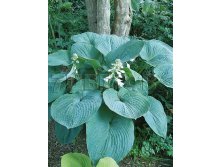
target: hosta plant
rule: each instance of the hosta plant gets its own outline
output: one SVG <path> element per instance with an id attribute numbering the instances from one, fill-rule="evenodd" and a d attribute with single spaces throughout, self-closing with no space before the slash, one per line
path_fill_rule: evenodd
<path id="1" fill-rule="evenodd" d="M 55 127 L 56 135 L 59 141 L 64 144 L 70 143 L 78 134 L 82 128 L 82 125 L 86 124 L 86 137 L 88 153 L 95 166 L 102 157 L 111 157 L 117 162 L 121 161 L 128 153 L 132 148 L 134 141 L 134 125 L 133 121 L 142 116 L 155 133 L 165 138 L 167 131 L 167 119 L 161 102 L 153 97 L 148 95 L 148 80 L 129 67 L 137 57 L 141 57 L 145 62 L 153 67 L 155 77 L 163 84 L 168 87 L 172 88 L 173 84 L 172 70 L 173 70 L 172 48 L 163 42 L 156 40 L 139 40 L 126 37 L 118 37 L 114 35 L 100 35 L 88 32 L 71 37 L 74 43 L 70 50 L 60 50 L 49 55 L 48 60 L 49 69 L 48 80 L 48 95 L 50 114 L 53 119 L 56 123 Z"/>

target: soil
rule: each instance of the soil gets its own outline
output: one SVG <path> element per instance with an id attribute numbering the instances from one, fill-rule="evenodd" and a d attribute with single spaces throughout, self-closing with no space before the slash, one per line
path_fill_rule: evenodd
<path id="1" fill-rule="evenodd" d="M 48 126 L 48 167 L 61 167 L 60 163 L 61 159 L 61 156 L 67 153 L 74 152 L 82 153 L 88 155 L 87 153 L 86 140 L 85 132 L 85 128 L 82 130 L 76 139 L 73 143 L 74 144 L 69 144 L 63 145 L 57 142 L 56 139 L 54 131 L 54 123 L 51 121 Z M 139 159 L 135 160 L 134 161 L 132 157 L 126 157 L 124 160 L 119 163 L 119 167 L 171 167 L 173 166 L 170 161 L 170 163 L 161 162 L 157 161 L 151 161 Z"/>

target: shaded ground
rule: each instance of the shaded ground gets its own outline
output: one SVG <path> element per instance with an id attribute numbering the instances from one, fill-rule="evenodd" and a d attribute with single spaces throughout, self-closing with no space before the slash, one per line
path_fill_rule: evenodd
<path id="1" fill-rule="evenodd" d="M 53 122 L 50 122 L 48 128 L 48 167 L 60 167 L 60 162 L 61 158 L 60 157 L 65 154 L 70 152 L 74 152 L 83 153 L 87 155 L 87 151 L 85 135 L 85 129 L 83 129 L 79 135 L 76 140 L 73 144 L 63 145 L 57 142 L 55 137 L 53 125 Z M 121 167 L 172 167 L 172 161 L 168 162 L 162 161 L 164 162 L 157 160 L 158 161 L 152 160 L 144 160 L 140 159 L 134 160 L 130 157 L 126 157 L 119 165 Z"/>

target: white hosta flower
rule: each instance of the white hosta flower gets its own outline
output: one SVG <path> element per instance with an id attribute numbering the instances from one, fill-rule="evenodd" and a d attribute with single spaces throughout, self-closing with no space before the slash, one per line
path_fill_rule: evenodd
<path id="1" fill-rule="evenodd" d="M 78 59 L 78 56 L 75 52 L 72 57 L 72 60 L 75 61 Z"/>
<path id="2" fill-rule="evenodd" d="M 119 78 L 123 78 L 122 74 L 118 71 L 117 72 Z"/>
<path id="3" fill-rule="evenodd" d="M 114 64 L 118 69 L 123 68 L 123 65 L 120 59 L 116 59 L 115 62 L 115 64 Z"/>
<path id="4" fill-rule="evenodd" d="M 130 64 L 126 63 L 128 69 L 129 67 L 130 69 Z"/>
<path id="5" fill-rule="evenodd" d="M 122 87 L 124 84 L 121 79 L 123 78 L 123 77 L 122 73 L 123 74 L 126 72 L 122 69 L 124 68 L 122 63 L 120 59 L 116 59 L 115 62 L 116 63 L 112 63 L 112 67 L 107 71 L 111 73 L 111 74 L 105 78 L 104 79 L 105 82 L 107 82 L 112 79 L 113 79 L 117 82 L 118 86 Z"/>
<path id="6" fill-rule="evenodd" d="M 135 58 L 129 60 L 132 62 L 135 61 Z"/>
<path id="7" fill-rule="evenodd" d="M 103 79 L 105 80 L 103 81 L 107 82 L 113 78 L 113 74 L 111 74 Z"/>
<path id="8" fill-rule="evenodd" d="M 110 80 L 108 78 L 104 78 L 104 81 L 107 82 Z"/>
<path id="9" fill-rule="evenodd" d="M 117 82 L 118 86 L 122 87 L 124 84 L 121 79 L 116 78 L 115 81 Z"/>

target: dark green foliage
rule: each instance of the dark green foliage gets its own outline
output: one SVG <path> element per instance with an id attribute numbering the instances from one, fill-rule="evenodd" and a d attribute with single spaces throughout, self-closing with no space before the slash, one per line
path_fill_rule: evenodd
<path id="1" fill-rule="evenodd" d="M 87 21 L 86 8 L 84 2 L 85 1 L 79 0 L 72 1 L 68 0 L 49 0 L 48 3 L 48 43 L 49 47 L 48 48 L 48 52 L 51 53 L 59 49 L 67 49 L 71 44 L 70 36 L 74 34 L 78 34 L 84 32 L 88 30 L 88 25 Z"/>
<path id="2" fill-rule="evenodd" d="M 170 133 L 165 139 L 155 134 L 150 128 L 145 125 L 143 125 L 143 128 L 137 127 L 135 133 L 135 142 L 133 148 L 130 153 L 130 157 L 131 156 L 135 159 L 140 158 L 147 159 L 151 159 L 151 157 L 166 158 L 172 158 L 173 156 L 173 148 L 172 144 L 173 142 L 172 138 L 172 134 L 171 130 Z M 172 126 L 171 119 L 170 123 Z"/>
<path id="3" fill-rule="evenodd" d="M 134 11 L 132 25 L 130 34 L 134 36 L 141 37 L 147 39 L 157 39 L 162 41 L 170 45 L 171 47 L 173 44 L 173 1 L 171 0 L 144 0 L 144 2 L 140 4 L 140 8 L 137 8 L 140 10 Z"/>

